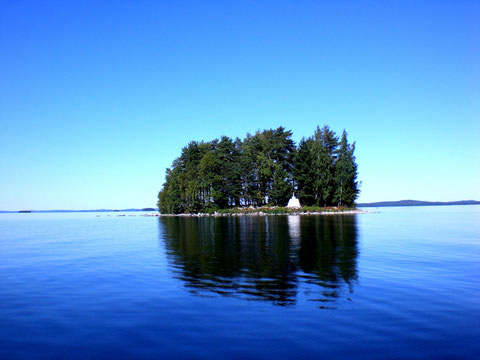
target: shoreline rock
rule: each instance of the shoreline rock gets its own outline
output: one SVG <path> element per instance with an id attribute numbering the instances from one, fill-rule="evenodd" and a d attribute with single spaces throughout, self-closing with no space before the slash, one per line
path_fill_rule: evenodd
<path id="1" fill-rule="evenodd" d="M 356 210 L 332 211 L 321 211 L 307 212 L 295 211 L 288 213 L 274 213 L 259 211 L 249 212 L 227 213 L 193 213 L 171 214 L 162 214 L 158 213 L 154 214 L 145 214 L 141 216 L 160 217 L 219 217 L 252 216 L 288 216 L 293 215 L 297 216 L 328 215 L 344 215 L 365 214 L 372 213 L 374 212 L 363 210 Z"/>

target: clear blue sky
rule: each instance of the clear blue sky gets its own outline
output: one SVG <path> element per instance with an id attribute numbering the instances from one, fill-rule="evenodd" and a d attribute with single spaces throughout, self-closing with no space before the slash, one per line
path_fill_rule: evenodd
<path id="1" fill-rule="evenodd" d="M 189 140 L 210 140 L 221 135 L 244 137 L 246 133 L 282 125 L 294 132 L 294 141 L 312 134 L 317 125 L 329 124 L 338 134 L 345 128 L 355 143 L 361 189 L 360 202 L 407 199 L 438 200 L 480 199 L 480 1 L 91 1 L 0 1 L 0 210 L 121 208 L 153 206 L 164 179 L 164 171 Z"/>

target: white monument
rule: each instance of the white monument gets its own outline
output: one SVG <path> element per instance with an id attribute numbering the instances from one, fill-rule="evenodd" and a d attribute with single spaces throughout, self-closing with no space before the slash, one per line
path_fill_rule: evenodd
<path id="1" fill-rule="evenodd" d="M 301 206 L 299 201 L 295 196 L 294 194 L 293 194 L 287 205 L 287 208 L 300 208 Z"/>

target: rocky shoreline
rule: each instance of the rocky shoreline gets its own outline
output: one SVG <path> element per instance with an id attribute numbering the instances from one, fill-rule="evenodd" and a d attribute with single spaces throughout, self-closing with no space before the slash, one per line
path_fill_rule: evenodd
<path id="1" fill-rule="evenodd" d="M 320 215 L 345 215 L 360 214 L 373 213 L 370 211 L 355 209 L 351 210 L 345 210 L 337 211 L 333 210 L 323 211 L 294 211 L 286 213 L 282 213 L 259 211 L 241 212 L 221 213 L 223 212 L 205 213 L 192 213 L 170 214 L 163 214 L 159 213 L 153 214 L 145 214 L 141 216 L 162 217 L 220 217 L 253 216 L 279 216 L 299 215 L 303 216 Z"/>

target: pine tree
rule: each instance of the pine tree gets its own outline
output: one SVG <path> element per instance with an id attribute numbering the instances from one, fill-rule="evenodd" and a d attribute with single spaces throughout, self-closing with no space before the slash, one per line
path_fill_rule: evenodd
<path id="1" fill-rule="evenodd" d="M 349 146 L 345 130 L 340 145 L 335 134 L 328 126 L 317 128 L 312 138 L 302 139 L 297 149 L 291 137 L 293 133 L 281 127 L 257 132 L 253 136 L 248 133 L 244 140 L 237 139 L 233 140 L 225 136 L 209 142 L 191 142 L 183 148 L 179 157 L 173 161 L 171 168 L 167 169 L 164 185 L 158 195 L 158 205 L 161 213 L 199 212 L 207 210 L 222 209 L 234 206 L 257 206 L 268 205 L 285 206 L 295 189 L 302 205 L 329 206 L 333 204 L 351 206 L 358 195 L 357 168 L 354 155 L 355 144 Z"/>
<path id="2" fill-rule="evenodd" d="M 215 203 L 217 207 L 223 209 L 235 205 L 240 195 L 240 190 L 238 186 L 240 175 L 240 170 L 238 166 L 238 161 L 239 153 L 234 142 L 230 138 L 223 136 L 219 142 L 213 153 L 216 161 L 215 175 L 218 180 L 215 184 L 214 188 L 215 194 Z"/>
<path id="3" fill-rule="evenodd" d="M 333 179 L 336 154 L 336 149 L 338 145 L 338 139 L 333 131 L 329 127 L 325 125 L 321 130 L 318 126 L 314 134 L 313 155 L 313 166 L 315 173 L 314 189 L 315 197 L 315 202 L 317 206 L 328 206 L 332 204 L 334 191 L 334 183 Z"/>
<path id="4" fill-rule="evenodd" d="M 178 182 L 178 171 L 172 170 L 168 168 L 166 170 L 166 180 L 163 188 L 160 192 L 158 196 L 158 208 L 161 213 L 167 213 L 176 214 L 184 212 L 184 209 L 181 202 L 180 189 Z"/>
<path id="5" fill-rule="evenodd" d="M 352 206 L 354 203 L 359 193 L 357 178 L 357 165 L 355 161 L 354 151 L 355 149 L 355 142 L 352 145 L 348 144 L 347 135 L 346 131 L 344 129 L 337 154 L 337 158 L 335 166 L 335 171 L 334 178 L 335 188 L 334 201 L 339 206 Z"/>
<path id="6" fill-rule="evenodd" d="M 257 131 L 255 135 L 248 134 L 243 143 L 242 158 L 243 179 L 246 202 L 257 206 L 261 206 L 268 203 L 273 204 L 286 205 L 289 198 L 285 199 L 286 194 L 291 194 L 293 189 L 292 180 L 292 176 L 293 160 L 295 152 L 295 145 L 291 137 L 293 132 L 287 131 L 282 127 L 275 129 L 265 130 L 261 132 Z M 280 178 L 284 179 L 285 183 L 281 191 L 279 185 Z"/>
<path id="7" fill-rule="evenodd" d="M 297 193 L 300 203 L 304 206 L 311 206 L 315 205 L 315 192 L 314 188 L 315 176 L 315 170 L 313 167 L 313 146 L 314 142 L 312 138 L 306 139 L 303 137 L 299 144 L 294 161 L 293 178 L 296 185 Z"/>
<path id="8" fill-rule="evenodd" d="M 279 163 L 275 163 L 273 166 L 273 177 L 270 191 L 269 196 L 269 202 L 276 206 L 286 206 L 293 192 L 293 188 L 291 178 L 289 174 L 285 171 Z"/>

